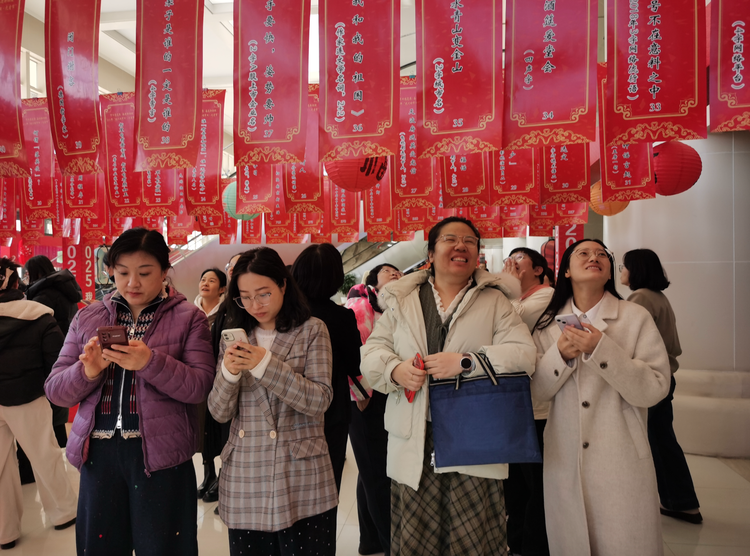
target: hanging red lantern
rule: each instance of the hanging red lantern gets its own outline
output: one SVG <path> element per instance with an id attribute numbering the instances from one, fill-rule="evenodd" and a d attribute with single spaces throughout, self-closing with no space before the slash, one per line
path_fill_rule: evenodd
<path id="1" fill-rule="evenodd" d="M 601 180 L 591 186 L 590 196 L 590 200 L 589 204 L 591 209 L 599 215 L 608 216 L 612 216 L 625 210 L 629 204 L 629 201 L 614 201 L 602 202 L 602 189 Z"/>
<path id="2" fill-rule="evenodd" d="M 684 143 L 679 141 L 669 141 L 653 147 L 655 186 L 657 194 L 665 196 L 676 195 L 687 190 L 697 182 L 702 172 L 702 161 L 697 151 Z"/>
<path id="3" fill-rule="evenodd" d="M 387 157 L 380 156 L 366 158 L 337 160 L 324 163 L 326 171 L 330 180 L 340 188 L 355 192 L 367 190 L 379 182 L 385 175 L 388 168 L 388 162 Z"/>

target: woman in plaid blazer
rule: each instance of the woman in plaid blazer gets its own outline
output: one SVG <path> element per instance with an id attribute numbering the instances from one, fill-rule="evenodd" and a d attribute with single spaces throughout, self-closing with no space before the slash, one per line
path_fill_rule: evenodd
<path id="1" fill-rule="evenodd" d="M 241 328 L 247 332 L 248 342 L 222 340 L 215 383 L 208 399 L 208 409 L 218 422 L 232 421 L 229 439 L 221 455 L 223 465 L 219 486 L 219 513 L 229 529 L 230 554 L 282 555 L 335 554 L 335 516 L 338 496 L 324 432 L 324 414 L 334 396 L 331 385 L 332 355 L 328 330 L 321 320 L 312 317 L 303 296 L 278 254 L 272 249 L 264 247 L 244 252 L 235 267 L 227 295 L 235 302 L 228 304 L 225 330 Z"/>

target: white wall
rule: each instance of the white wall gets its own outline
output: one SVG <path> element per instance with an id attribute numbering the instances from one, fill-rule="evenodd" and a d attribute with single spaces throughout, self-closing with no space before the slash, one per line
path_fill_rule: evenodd
<path id="1" fill-rule="evenodd" d="M 604 242 L 614 251 L 619 263 L 626 251 L 636 248 L 650 248 L 659 255 L 672 283 L 665 293 L 674 307 L 683 353 L 679 360 L 681 368 L 704 370 L 734 370 L 750 372 L 750 131 L 709 135 L 709 139 L 685 142 L 698 151 L 703 161 L 703 173 L 696 185 L 680 195 L 633 202 L 623 213 L 604 219 Z M 620 292 L 625 298 L 631 292 L 623 286 Z"/>

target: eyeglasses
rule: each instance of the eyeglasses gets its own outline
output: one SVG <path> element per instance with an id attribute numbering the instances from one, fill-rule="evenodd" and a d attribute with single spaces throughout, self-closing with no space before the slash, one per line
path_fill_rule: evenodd
<path id="1" fill-rule="evenodd" d="M 403 276 L 403 273 L 399 271 L 389 267 L 385 267 L 380 270 L 378 274 L 382 274 L 386 273 L 394 275 L 400 278 L 401 277 Z"/>
<path id="2" fill-rule="evenodd" d="M 516 253 L 514 254 L 509 256 L 506 260 L 512 260 L 510 261 L 520 262 L 526 258 L 526 255 L 522 253 Z"/>
<path id="3" fill-rule="evenodd" d="M 233 299 L 239 307 L 244 308 L 248 307 L 252 307 L 253 302 L 257 303 L 260 306 L 266 306 L 270 304 L 270 300 L 272 293 L 268 292 L 251 297 L 247 296 L 240 296 Z"/>
<path id="4" fill-rule="evenodd" d="M 599 249 L 593 251 L 588 249 L 580 249 L 573 252 L 573 255 L 577 256 L 578 259 L 583 260 L 589 259 L 592 254 L 599 260 L 608 259 L 615 256 L 611 252 L 607 250 Z"/>
<path id="5" fill-rule="evenodd" d="M 625 268 L 625 265 L 623 264 L 619 264 L 618 266 L 618 270 L 621 274 Z"/>
<path id="6" fill-rule="evenodd" d="M 454 234 L 442 234 L 438 239 L 438 241 L 445 243 L 450 246 L 456 246 L 460 240 L 463 244 L 468 247 L 476 247 L 479 242 L 479 238 L 470 235 L 464 236 L 458 236 Z"/>

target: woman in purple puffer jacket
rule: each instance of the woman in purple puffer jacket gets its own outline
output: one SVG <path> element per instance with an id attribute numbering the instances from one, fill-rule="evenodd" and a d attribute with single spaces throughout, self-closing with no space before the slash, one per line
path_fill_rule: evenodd
<path id="1" fill-rule="evenodd" d="M 67 459 L 81 471 L 77 531 L 77 554 L 89 556 L 136 555 L 198 555 L 197 528 L 196 476 L 191 459 L 197 444 L 197 416 L 194 404 L 205 401 L 213 383 L 215 365 L 206 315 L 164 282 L 169 268 L 169 249 L 160 233 L 139 228 L 124 232 L 109 250 L 109 261 L 115 275 L 116 291 L 75 315 L 59 358 L 44 386 L 48 397 L 57 405 L 68 407 L 80 403 L 67 446 Z M 97 327 L 121 325 L 128 329 L 129 345 L 102 349 L 97 340 Z"/>

